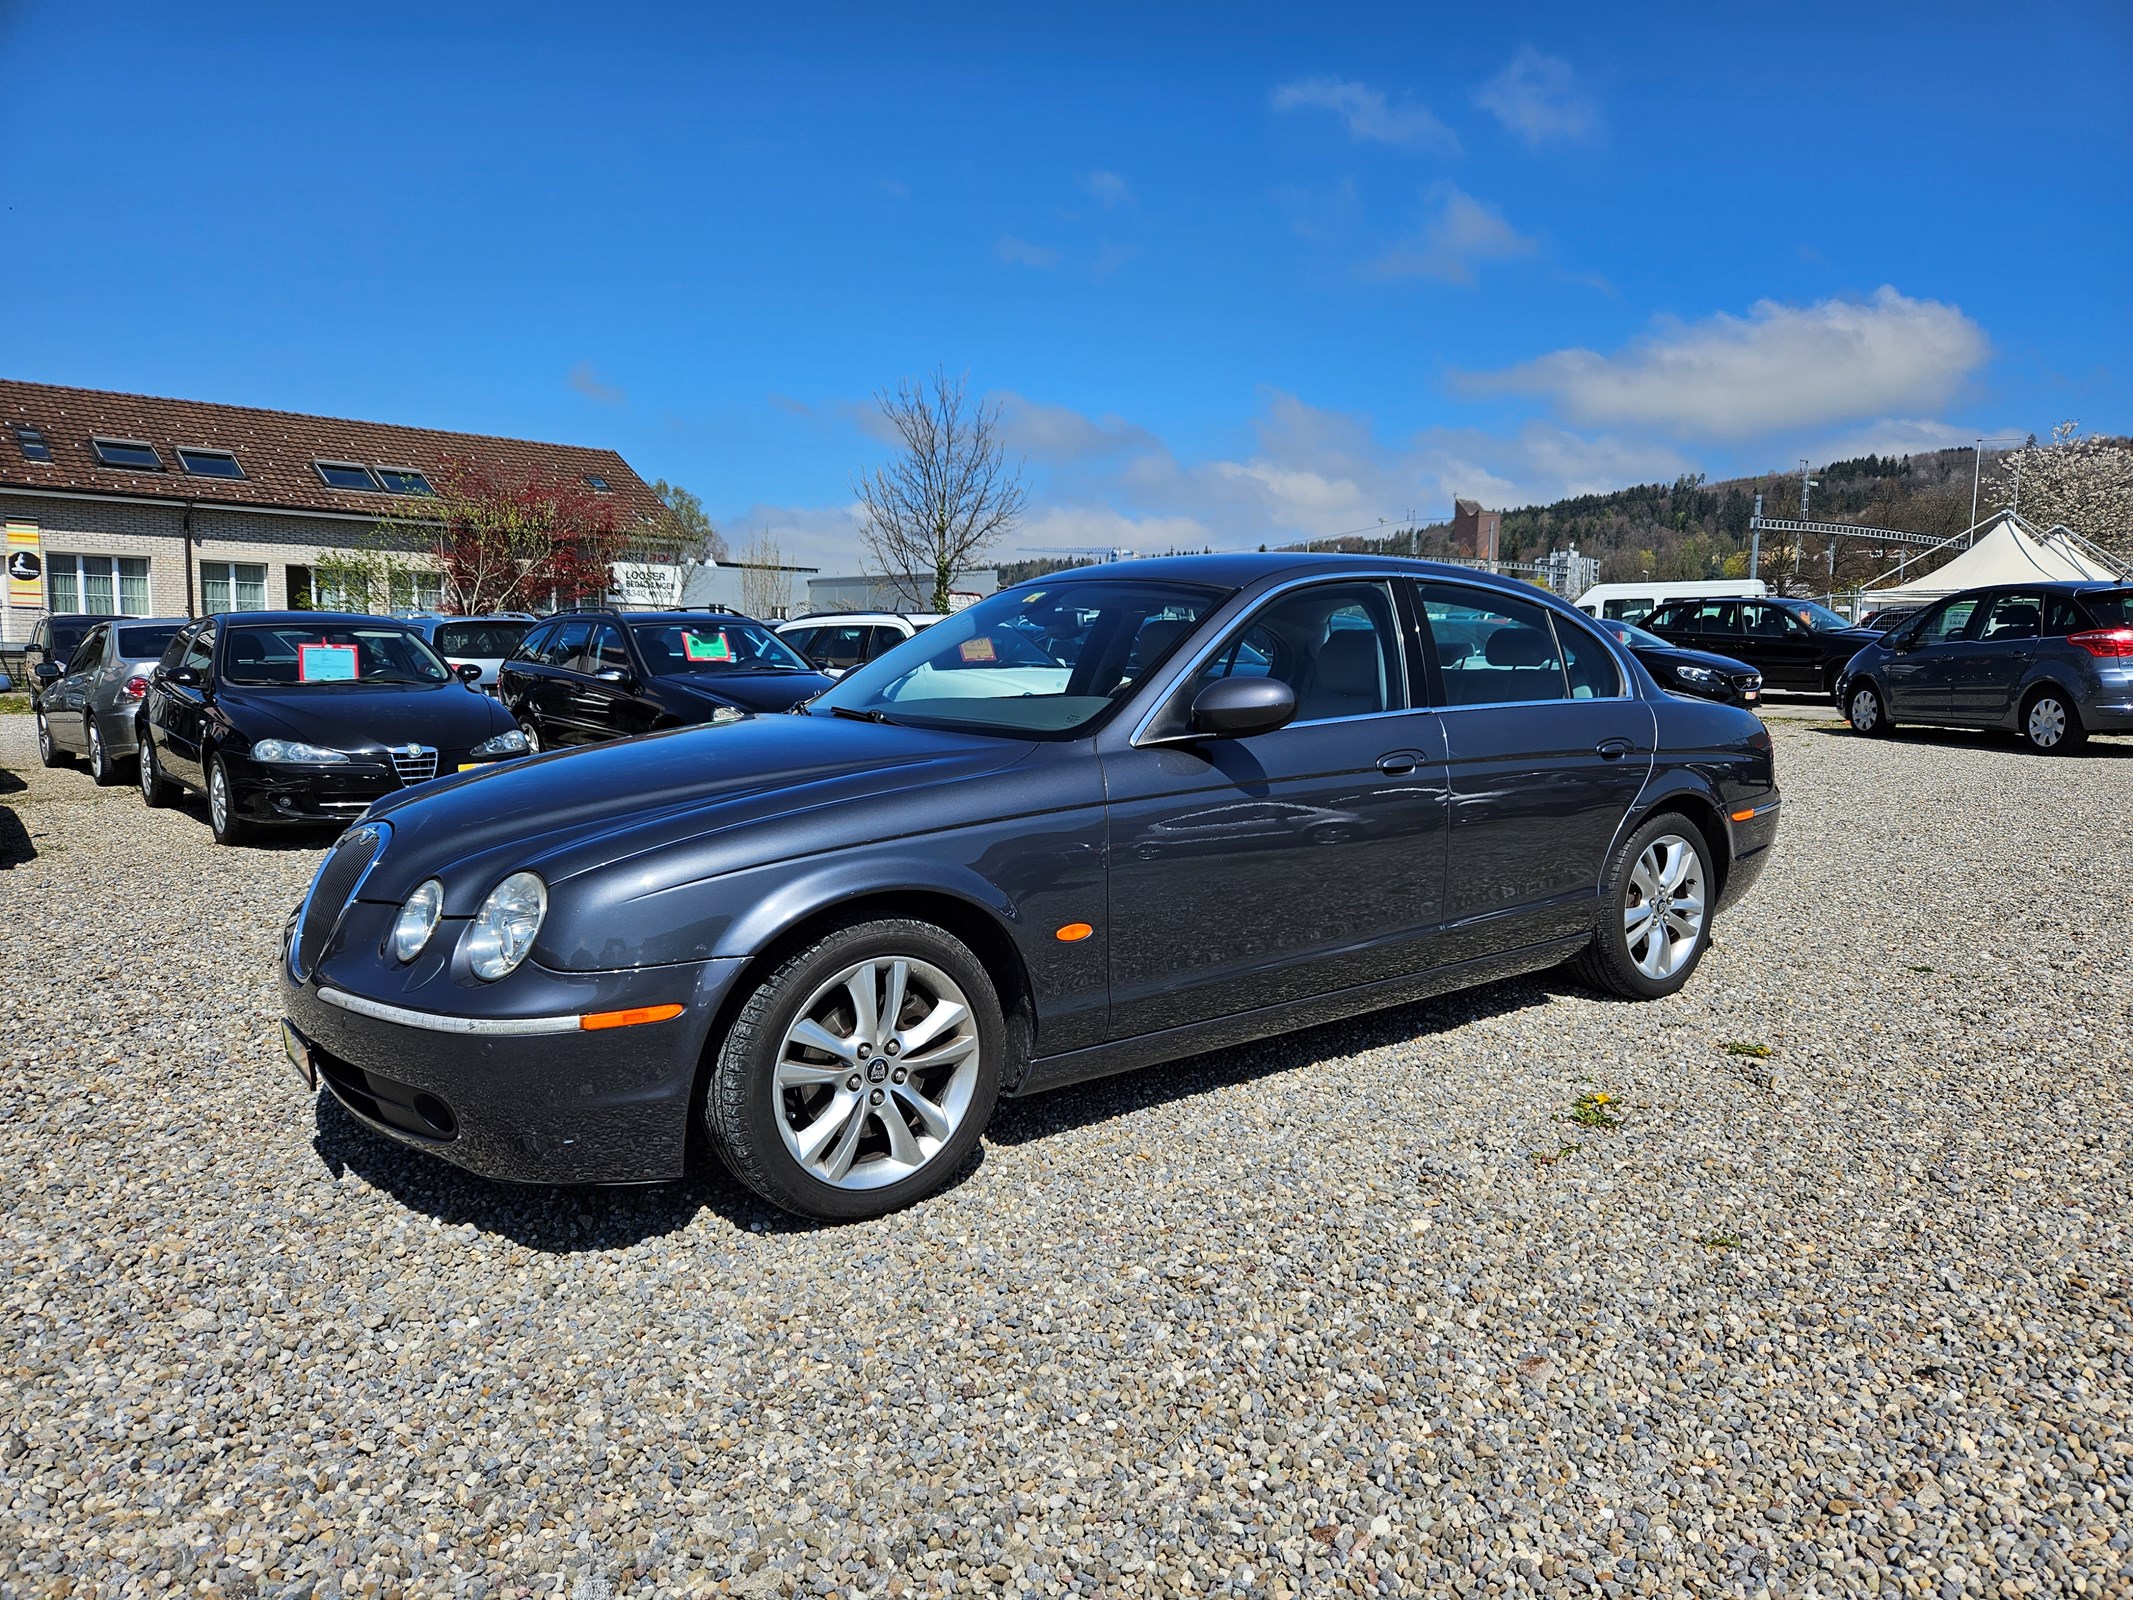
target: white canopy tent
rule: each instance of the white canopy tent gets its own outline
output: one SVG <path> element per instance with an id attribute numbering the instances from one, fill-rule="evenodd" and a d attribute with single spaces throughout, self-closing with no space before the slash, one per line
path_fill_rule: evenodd
<path id="1" fill-rule="evenodd" d="M 1876 605 L 1922 603 L 1975 587 L 2023 582 L 2116 581 L 2120 575 L 2082 548 L 2082 542 L 2059 527 L 2044 533 L 2013 511 L 2001 511 L 1978 531 L 1967 549 L 1934 570 L 1901 585 L 1884 588 L 1869 586 L 1867 593 Z"/>

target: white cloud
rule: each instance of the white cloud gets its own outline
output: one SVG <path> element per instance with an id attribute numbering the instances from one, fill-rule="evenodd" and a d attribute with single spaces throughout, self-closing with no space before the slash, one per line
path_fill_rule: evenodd
<path id="1" fill-rule="evenodd" d="M 572 367 L 567 378 L 569 388 L 600 405 L 614 406 L 624 404 L 628 398 L 621 387 L 609 384 L 602 380 L 591 362 L 581 361 Z"/>
<path id="2" fill-rule="evenodd" d="M 1831 299 L 1803 307 L 1759 301 L 1744 318 L 1721 312 L 1695 324 L 1665 319 L 1652 332 L 1610 357 L 1585 349 L 1564 349 L 1494 374 L 1467 375 L 1459 381 L 1471 392 L 1546 395 L 1563 415 L 1580 425 L 1662 428 L 1687 437 L 1740 438 L 1786 429 L 1824 427 L 1854 419 L 1935 409 L 1950 400 L 1991 353 L 1983 329 L 1951 304 L 1911 299 L 1884 285 L 1868 301 Z"/>
<path id="3" fill-rule="evenodd" d="M 1011 236 L 1004 236 L 995 243 L 994 254 L 1002 261 L 1010 264 L 1025 265 L 1047 270 L 1057 268 L 1061 253 L 1055 248 L 1039 245 Z"/>
<path id="4" fill-rule="evenodd" d="M 1275 110 L 1315 109 L 1329 111 L 1342 118 L 1352 139 L 1444 155 L 1456 155 L 1461 147 L 1455 134 L 1423 104 L 1405 97 L 1397 103 L 1390 102 L 1384 92 L 1364 84 L 1323 74 L 1280 85 L 1271 94 Z"/>
<path id="5" fill-rule="evenodd" d="M 1966 428 L 1936 420 L 1884 417 L 1862 426 L 1840 432 L 1807 447 L 1805 453 L 1815 464 L 1873 455 L 1901 455 L 1926 453 L 1953 448 L 1970 449 L 1978 439 L 2019 437 L 2024 431 L 2010 424 L 1993 427 Z"/>
<path id="6" fill-rule="evenodd" d="M 1009 449 L 1044 461 L 1069 462 L 1114 455 L 1126 450 L 1161 449 L 1160 443 L 1149 431 L 1111 414 L 1093 418 L 1071 408 L 1036 402 L 1009 391 L 994 396 L 1000 407 L 1002 437 Z"/>
<path id="7" fill-rule="evenodd" d="M 1472 283 L 1477 264 L 1529 255 L 1536 249 L 1536 241 L 1517 232 L 1498 209 L 1446 182 L 1431 187 L 1427 197 L 1433 207 L 1417 238 L 1396 245 L 1365 266 L 1367 275 L 1387 278 L 1419 275 L 1459 284 Z"/>
<path id="8" fill-rule="evenodd" d="M 1573 142 L 1589 137 L 1599 129 L 1602 117 L 1598 102 L 1584 86 L 1569 63 L 1524 44 L 1501 73 L 1475 90 L 1474 103 L 1495 115 L 1504 127 L 1534 148 L 1550 142 Z"/>
<path id="9" fill-rule="evenodd" d="M 1106 170 L 1094 170 L 1080 175 L 1077 181 L 1084 191 L 1107 210 L 1133 202 L 1135 197 L 1129 183 L 1118 173 Z"/>

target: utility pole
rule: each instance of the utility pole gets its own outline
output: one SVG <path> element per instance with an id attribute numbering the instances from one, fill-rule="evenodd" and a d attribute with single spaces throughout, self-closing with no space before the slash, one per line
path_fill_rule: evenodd
<path id="1" fill-rule="evenodd" d="M 1747 576 L 1752 580 L 1760 577 L 1760 555 L 1761 523 L 1763 512 L 1763 497 L 1760 493 L 1755 496 L 1754 511 L 1751 520 L 1751 540 L 1750 569 Z"/>
<path id="2" fill-rule="evenodd" d="M 1811 479 L 1808 459 L 1801 458 L 1802 477 L 1800 511 L 1800 519 L 1803 523 L 1810 520 L 1809 497 L 1811 488 L 1818 486 L 1818 480 Z M 1793 571 L 1796 576 L 1799 571 L 1802 545 L 1801 536 L 1796 534 L 1794 538 L 1794 553 Z"/>
<path id="3" fill-rule="evenodd" d="M 1981 473 L 1982 448 L 1983 440 L 1980 436 L 1975 443 L 1972 509 L 1970 523 L 1971 528 L 1976 526 Z"/>

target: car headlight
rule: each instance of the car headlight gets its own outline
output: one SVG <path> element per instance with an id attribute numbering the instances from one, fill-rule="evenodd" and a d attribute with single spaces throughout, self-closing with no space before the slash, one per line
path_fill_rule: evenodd
<path id="1" fill-rule="evenodd" d="M 273 763 L 333 764 L 347 762 L 349 758 L 344 752 L 303 742 L 270 738 L 254 741 L 249 752 L 254 760 Z"/>
<path id="2" fill-rule="evenodd" d="M 464 942 L 472 972 L 480 979 L 493 982 L 516 968 L 529 952 L 548 908 L 545 885 L 534 872 L 518 872 L 504 879 L 484 898 Z"/>
<path id="3" fill-rule="evenodd" d="M 1705 687 L 1716 686 L 1720 681 L 1720 675 L 1713 670 L 1686 664 L 1678 664 L 1673 669 L 1676 677 L 1681 681 Z"/>
<path id="4" fill-rule="evenodd" d="M 413 961 L 425 947 L 438 921 L 443 901 L 443 887 L 438 880 L 430 879 L 418 885 L 401 907 L 391 933 L 391 947 L 396 958 L 403 963 Z"/>
<path id="5" fill-rule="evenodd" d="M 530 749 L 529 743 L 523 730 L 514 726 L 483 741 L 472 748 L 470 754 L 477 757 L 490 757 L 523 754 Z"/>
<path id="6" fill-rule="evenodd" d="M 708 720 L 711 725 L 721 725 L 742 720 L 745 715 L 740 709 L 727 705 L 720 705 L 712 714 Z"/>

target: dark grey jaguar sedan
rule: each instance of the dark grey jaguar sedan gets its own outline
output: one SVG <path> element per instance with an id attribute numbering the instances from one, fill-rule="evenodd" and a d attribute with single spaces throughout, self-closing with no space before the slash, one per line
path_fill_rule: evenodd
<path id="1" fill-rule="evenodd" d="M 1529 586 L 1431 563 L 1335 556 L 1178 557 L 1064 572 L 997 593 L 869 662 L 794 712 L 656 734 L 444 780 L 380 802 L 332 848 L 288 925 L 282 979 L 290 1059 L 368 1127 L 489 1176 L 542 1183 L 635 1183 L 679 1177 L 694 1129 L 746 1184 L 791 1211 L 831 1220 L 879 1215 L 937 1189 L 976 1146 L 998 1096 L 1026 1094 L 1562 963 L 1602 990 L 1640 999 L 1672 994 L 1694 973 L 1718 916 L 1754 882 L 1777 832 L 1779 805 L 1769 733 L 1748 711 L 1670 695 L 1578 613 Z"/>

